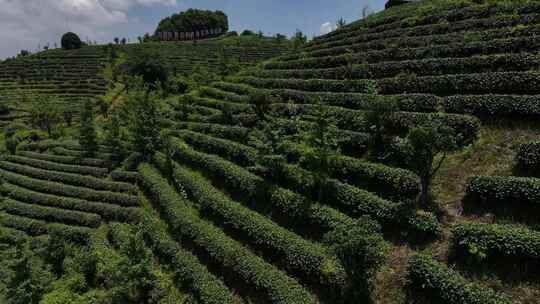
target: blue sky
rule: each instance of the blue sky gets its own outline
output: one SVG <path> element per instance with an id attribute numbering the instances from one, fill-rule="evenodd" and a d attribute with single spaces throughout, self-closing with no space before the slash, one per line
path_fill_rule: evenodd
<path id="1" fill-rule="evenodd" d="M 326 1 L 314 0 L 153 0 L 0 0 L 0 42 L 0 58 L 16 55 L 22 49 L 33 51 L 47 44 L 53 47 L 63 33 L 70 30 L 79 34 L 81 38 L 103 43 L 111 41 L 115 37 L 128 37 L 132 39 L 147 32 L 153 32 L 159 20 L 173 13 L 192 8 L 223 10 L 229 17 L 230 29 L 240 31 L 245 29 L 260 30 L 267 34 L 281 33 L 291 35 L 296 29 L 300 29 L 310 37 L 320 34 L 321 25 L 329 22 L 332 26 L 341 17 L 350 22 L 360 18 L 363 7 L 367 5 L 371 11 L 380 11 L 384 6 L 385 0 L 330 0 Z"/>

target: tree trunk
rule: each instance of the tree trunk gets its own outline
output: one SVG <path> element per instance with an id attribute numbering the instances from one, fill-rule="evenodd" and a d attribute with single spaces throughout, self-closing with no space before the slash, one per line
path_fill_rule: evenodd
<path id="1" fill-rule="evenodd" d="M 421 179 L 421 188 L 420 203 L 420 207 L 426 208 L 429 207 L 429 195 L 431 179 L 429 176 L 422 176 Z"/>

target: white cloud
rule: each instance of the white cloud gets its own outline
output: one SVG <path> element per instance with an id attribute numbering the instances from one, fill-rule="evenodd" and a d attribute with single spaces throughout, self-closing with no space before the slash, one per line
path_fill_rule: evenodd
<path id="1" fill-rule="evenodd" d="M 72 31 L 78 34 L 83 39 L 99 40 L 110 39 L 110 28 L 128 23 L 128 11 L 132 6 L 143 5 L 147 6 L 156 4 L 169 5 L 175 5 L 178 0 L 0 0 L 0 58 L 14 56 L 21 49 L 35 50 L 39 44 L 53 43 L 59 41 L 62 34 L 68 31 Z"/>
<path id="2" fill-rule="evenodd" d="M 320 27 L 320 34 L 323 35 L 327 34 L 334 30 L 335 29 L 333 24 L 329 22 L 324 22 Z"/>

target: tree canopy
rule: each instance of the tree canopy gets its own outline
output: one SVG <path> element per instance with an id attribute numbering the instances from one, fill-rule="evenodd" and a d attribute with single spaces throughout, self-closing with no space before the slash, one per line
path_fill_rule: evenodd
<path id="1" fill-rule="evenodd" d="M 229 29 L 228 17 L 223 11 L 216 11 L 192 9 L 188 9 L 188 10 L 165 18 L 161 20 L 155 32 L 191 32 L 201 30 L 214 29 L 221 28 L 224 33 Z"/>
<path id="2" fill-rule="evenodd" d="M 62 48 L 67 50 L 78 49 L 82 47 L 82 42 L 78 36 L 75 33 L 69 32 L 63 35 L 61 39 L 61 44 Z"/>

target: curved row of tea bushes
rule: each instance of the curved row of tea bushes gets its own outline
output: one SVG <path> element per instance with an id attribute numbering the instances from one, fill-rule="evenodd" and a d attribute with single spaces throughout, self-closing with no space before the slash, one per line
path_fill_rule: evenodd
<path id="1" fill-rule="evenodd" d="M 480 128 L 480 122 L 478 118 L 471 116 L 455 114 L 437 113 L 421 113 L 397 111 L 399 112 L 392 112 L 386 120 L 385 124 L 389 132 L 399 135 L 406 135 L 410 128 L 429 123 L 439 123 L 449 127 L 454 131 L 456 135 L 461 135 L 461 145 L 466 145 L 471 143 L 477 138 Z M 368 123 L 366 119 L 366 111 L 353 110 L 339 107 L 330 106 L 326 108 L 329 113 L 337 119 L 337 127 L 341 129 L 340 132 L 347 130 L 352 130 L 362 132 L 369 132 L 371 126 Z M 296 113 L 307 115 L 317 115 L 317 106 L 305 104 L 294 105 Z M 271 108 L 281 115 L 286 115 L 289 111 L 290 104 L 273 104 Z"/>
<path id="2" fill-rule="evenodd" d="M 189 144 L 208 153 L 218 154 L 223 157 L 246 166 L 252 165 L 256 163 L 258 153 L 256 149 L 233 141 L 214 137 L 203 134 L 185 130 L 169 132 L 179 137 Z"/>
<path id="3" fill-rule="evenodd" d="M 466 191 L 466 203 L 506 204 L 508 206 L 517 208 L 530 206 L 531 207 L 537 207 L 540 203 L 540 179 L 523 177 L 497 176 L 476 176 L 469 180 Z"/>
<path id="4" fill-rule="evenodd" d="M 313 225 L 320 226 L 325 230 L 331 230 L 340 225 L 344 225 L 352 223 L 352 219 L 346 215 L 332 208 L 322 205 L 318 203 L 309 201 L 304 197 L 286 189 L 275 186 L 268 187 L 268 183 L 262 178 L 231 162 L 225 160 L 215 155 L 206 154 L 194 150 L 179 140 L 173 140 L 174 146 L 178 152 L 175 156 L 178 160 L 200 170 L 204 171 L 215 178 L 223 181 L 229 189 L 242 194 L 242 196 L 254 204 L 261 204 L 265 202 L 277 209 L 286 216 L 300 220 L 306 220 Z M 265 199 L 261 202 L 261 198 Z"/>
<path id="5" fill-rule="evenodd" d="M 259 91 L 269 95 L 277 96 L 284 101 L 294 101 L 295 104 L 315 104 L 319 102 L 330 105 L 359 110 L 369 110 L 375 107 L 377 104 L 386 102 L 395 104 L 396 110 L 415 112 L 437 112 L 438 100 L 436 96 L 431 94 L 408 94 L 386 95 L 355 93 L 333 92 L 310 92 L 299 90 L 278 88 L 267 90 L 254 87 L 239 83 L 220 82 L 213 84 L 220 87 L 219 91 L 237 95 L 223 90 L 232 90 L 237 91 L 239 95 L 248 99 L 250 92 Z M 223 99 L 228 100 L 225 96 Z"/>
<path id="6" fill-rule="evenodd" d="M 372 64 L 355 64 L 349 69 L 344 67 L 317 69 L 312 68 L 308 69 L 273 69 L 248 71 L 242 74 L 248 76 L 250 75 L 262 78 L 282 78 L 305 79 L 338 79 L 342 80 L 353 79 L 376 79 L 394 77 L 403 73 L 414 74 L 417 76 L 432 76 L 448 74 L 483 73 L 499 71 L 526 71 L 536 69 L 540 66 L 540 60 L 537 56 L 532 54 L 500 54 L 489 56 L 475 56 L 463 58 L 443 58 L 384 62 Z"/>
<path id="7" fill-rule="evenodd" d="M 514 5 L 506 5 L 494 6 L 490 8 L 479 6 L 467 6 L 462 8 L 460 12 L 451 17 L 446 16 L 439 19 L 432 17 L 438 13 L 436 12 L 428 14 L 431 18 L 419 23 L 411 23 L 406 19 L 400 24 L 409 25 L 405 27 L 398 27 L 390 26 L 386 27 L 381 31 L 380 27 L 372 28 L 368 26 L 366 30 L 364 23 L 359 22 L 360 29 L 356 30 L 349 27 L 345 28 L 343 33 L 336 32 L 314 40 L 315 45 L 309 48 L 321 47 L 321 44 L 341 41 L 349 39 L 350 37 L 369 41 L 379 39 L 386 37 L 401 36 L 418 36 L 456 31 L 494 27 L 497 25 L 503 28 L 505 23 L 520 19 L 524 15 L 538 12 L 539 6 L 535 3 L 518 4 Z M 444 14 L 449 11 L 442 10 L 437 14 Z M 434 20 L 445 21 L 443 22 L 437 22 Z"/>
<path id="8" fill-rule="evenodd" d="M 140 210 L 135 207 L 122 207 L 115 205 L 72 198 L 42 193 L 34 191 L 31 187 L 24 184 L 22 185 L 17 185 L 6 182 L 0 186 L 0 192 L 5 195 L 17 200 L 48 207 L 60 208 L 64 209 L 98 214 L 104 219 L 109 221 L 126 222 L 137 222 L 140 217 Z"/>
<path id="9" fill-rule="evenodd" d="M 217 124 L 206 123 L 188 122 L 180 122 L 176 124 L 177 129 L 186 129 L 195 132 L 202 133 L 217 137 L 236 141 L 242 143 L 246 143 L 248 139 L 250 129 L 238 126 Z"/>
<path id="10" fill-rule="evenodd" d="M 174 163 L 173 168 L 173 179 L 178 186 L 188 192 L 190 199 L 200 205 L 203 213 L 209 213 L 220 218 L 225 223 L 246 236 L 254 245 L 261 246 L 271 252 L 273 259 L 280 260 L 293 272 L 300 271 L 311 281 L 325 285 L 337 287 L 345 284 L 347 276 L 343 267 L 335 256 L 331 256 L 328 249 L 320 245 L 308 241 L 282 227 L 279 226 L 264 216 L 233 201 L 214 187 L 201 176 L 190 170 Z"/>
<path id="11" fill-rule="evenodd" d="M 342 39 L 329 41 L 319 41 L 321 44 L 316 47 L 308 47 L 306 51 L 317 49 L 336 47 L 364 42 L 399 37 L 417 37 L 444 34 L 463 31 L 474 30 L 485 30 L 523 25 L 536 24 L 540 19 L 536 12 L 523 15 L 505 15 L 479 19 L 473 19 L 450 23 L 449 22 L 403 29 L 397 29 L 379 33 L 372 33 L 357 35 L 349 37 L 343 37 Z"/>
<path id="12" fill-rule="evenodd" d="M 50 222 L 55 222 L 68 225 L 85 226 L 95 228 L 101 224 L 101 218 L 99 215 L 90 213 L 47 207 L 40 206 L 17 201 L 9 198 L 7 199 L 3 199 L 0 203 L 0 209 L 10 214 Z"/>
<path id="13" fill-rule="evenodd" d="M 537 95 L 456 95 L 445 97 L 444 102 L 445 112 L 454 113 L 471 114 L 483 118 L 498 117 L 535 118 L 540 116 L 540 97 Z"/>
<path id="14" fill-rule="evenodd" d="M 397 61 L 444 58 L 502 54 L 507 53 L 509 49 L 518 49 L 522 52 L 528 52 L 535 53 L 540 47 L 540 39 L 528 37 L 515 37 L 503 39 L 497 39 L 489 41 L 474 41 L 466 43 L 456 42 L 451 44 L 439 45 L 429 47 L 411 48 L 392 48 L 380 50 L 375 50 L 354 54 L 333 55 L 322 57 L 305 58 L 288 61 L 271 61 L 264 64 L 263 68 L 271 70 L 301 70 L 306 68 L 315 69 L 335 68 L 353 64 L 372 64 Z"/>
<path id="15" fill-rule="evenodd" d="M 143 187 L 149 192 L 154 202 L 159 205 L 172 230 L 186 238 L 190 238 L 197 246 L 203 249 L 216 261 L 242 278 L 249 284 L 267 293 L 271 302 L 287 304 L 316 303 L 315 298 L 295 280 L 289 277 L 284 273 L 255 255 L 239 243 L 228 237 L 224 232 L 199 218 L 197 211 L 188 206 L 192 204 L 176 192 L 160 174 L 157 170 L 147 164 L 141 164 L 138 170 L 141 174 Z"/>
<path id="16" fill-rule="evenodd" d="M 488 41 L 492 40 L 531 36 L 537 35 L 540 31 L 540 26 L 532 23 L 522 27 L 518 26 L 509 28 L 498 28 L 486 30 L 472 30 L 464 32 L 454 32 L 439 34 L 413 37 L 415 36 L 395 37 L 379 40 L 365 41 L 343 45 L 332 47 L 333 44 L 321 45 L 321 47 L 315 49 L 303 48 L 304 52 L 281 56 L 282 60 L 295 60 L 312 57 L 318 57 L 335 56 L 353 52 L 357 53 L 392 48 L 419 48 L 438 45 L 445 45 L 455 43 L 458 41 L 463 42 Z"/>
<path id="17" fill-rule="evenodd" d="M 29 151 L 18 151 L 18 155 L 28 158 L 45 161 L 52 162 L 60 164 L 71 165 L 84 168 L 89 167 L 88 169 L 95 167 L 108 168 L 109 164 L 107 162 L 100 159 L 84 158 L 73 157 L 56 155 L 52 154 L 40 153 Z"/>
<path id="18" fill-rule="evenodd" d="M 414 255 L 409 259 L 408 274 L 408 286 L 413 296 L 429 299 L 433 303 L 440 303 L 451 304 L 455 303 L 466 304 L 508 304 L 512 303 L 509 298 L 492 290 L 492 289 L 470 282 L 457 272 L 436 261 L 431 257 L 424 255 Z"/>
<path id="19" fill-rule="evenodd" d="M 366 162 L 355 158 L 344 156 L 333 156 L 329 162 L 329 175 L 337 179 L 342 180 L 350 184 L 375 193 L 382 196 L 397 198 L 414 198 L 419 192 L 419 178 L 413 172 L 403 169 L 390 167 L 380 164 Z"/>
<path id="20" fill-rule="evenodd" d="M 180 282 L 180 287 L 187 288 L 195 293 L 199 302 L 203 304 L 232 304 L 236 303 L 235 296 L 219 278 L 214 275 L 190 252 L 184 249 L 175 242 L 157 219 L 146 213 L 141 222 L 146 242 L 152 249 L 155 254 L 160 258 L 160 262 L 165 262 L 170 265 Z"/>
<path id="21" fill-rule="evenodd" d="M 57 182 L 69 185 L 82 187 L 98 191 L 125 192 L 133 193 L 137 190 L 133 185 L 125 183 L 114 182 L 88 176 L 62 172 L 38 169 L 35 168 L 30 165 L 21 165 L 14 163 L 4 161 L 0 161 L 0 168 L 12 172 L 34 178 L 56 182 Z"/>
<path id="22" fill-rule="evenodd" d="M 540 178 L 540 142 L 536 141 L 525 143 L 520 145 L 518 151 L 516 158 L 516 169 L 518 174 L 524 176 L 528 176 Z"/>
<path id="23" fill-rule="evenodd" d="M 110 174 L 112 180 L 118 182 L 123 182 L 127 183 L 136 184 L 139 180 L 140 176 L 139 176 L 138 172 L 127 171 L 120 169 L 119 169 L 112 171 Z"/>
<path id="24" fill-rule="evenodd" d="M 247 103 L 249 100 L 249 98 L 235 93 L 228 92 L 212 87 L 203 87 L 198 90 L 200 95 L 204 97 L 209 97 L 211 98 L 225 100 L 233 102 L 242 103 Z"/>
<path id="25" fill-rule="evenodd" d="M 460 94 L 540 94 L 540 73 L 532 71 L 533 72 L 502 72 L 444 75 L 440 76 L 428 76 L 418 77 L 413 75 L 394 78 L 387 78 L 376 80 L 352 80 L 348 81 L 313 79 L 306 80 L 292 79 L 267 79 L 251 77 L 237 77 L 233 80 L 261 88 L 272 89 L 283 88 L 313 92 L 351 92 L 364 93 L 374 88 L 378 88 L 380 94 L 389 95 L 408 93 L 414 93 L 435 94 L 444 96 Z"/>
<path id="26" fill-rule="evenodd" d="M 399 227 L 405 228 L 413 236 L 421 240 L 436 238 L 442 234 L 442 228 L 436 217 L 430 213 L 417 213 L 410 211 L 408 207 L 402 203 L 397 203 L 386 200 L 369 192 L 341 182 L 333 179 L 327 179 L 322 185 L 318 185 L 313 174 L 313 173 L 293 165 L 287 165 L 282 167 L 280 174 L 276 181 L 282 186 L 298 192 L 310 198 L 315 199 L 319 196 L 319 190 L 322 195 L 322 200 L 355 217 L 362 215 L 368 215 L 380 222 L 384 229 L 395 229 Z"/>
<path id="27" fill-rule="evenodd" d="M 86 188 L 72 186 L 29 177 L 0 169 L 0 177 L 9 182 L 21 186 L 30 188 L 36 191 L 48 194 L 77 198 L 92 201 L 97 201 L 129 207 L 139 206 L 139 199 L 135 196 L 119 193 L 104 191 L 97 191 Z"/>
<path id="28" fill-rule="evenodd" d="M 17 230 L 23 231 L 31 236 L 37 236 L 47 234 L 56 234 L 68 240 L 79 243 L 87 243 L 89 239 L 92 229 L 85 227 L 70 226 L 56 223 L 49 223 L 42 221 L 14 215 L 10 215 L 0 212 L 0 225 Z"/>
<path id="29" fill-rule="evenodd" d="M 244 103 L 233 102 L 223 101 L 215 99 L 203 97 L 193 97 L 193 104 L 201 105 L 210 108 L 214 108 L 223 112 L 235 113 L 250 112 L 252 108 L 250 104 Z"/>
<path id="30" fill-rule="evenodd" d="M 70 157 L 83 158 L 83 151 L 62 147 L 56 147 L 52 148 L 53 153 L 57 155 Z M 94 158 L 100 159 L 103 161 L 109 161 L 113 155 L 109 153 L 103 152 L 98 152 L 91 158 L 96 159 Z"/>
<path id="31" fill-rule="evenodd" d="M 466 222 L 457 225 L 453 230 L 453 245 L 461 255 L 469 255 L 476 254 L 484 256 L 489 259 L 508 259 L 509 261 L 523 263 L 526 261 L 540 261 L 540 232 L 526 228 L 511 225 L 497 224 L 490 224 L 470 222 Z"/>
<path id="32" fill-rule="evenodd" d="M 43 159 L 37 158 L 32 157 L 32 152 L 29 153 L 27 157 L 24 152 L 19 155 L 12 155 L 5 157 L 9 161 L 42 169 L 58 171 L 70 173 L 75 173 L 85 175 L 90 175 L 96 177 L 104 177 L 109 171 L 105 168 L 95 167 L 79 165 L 73 165 L 63 164 L 55 161 L 51 161 Z"/>

